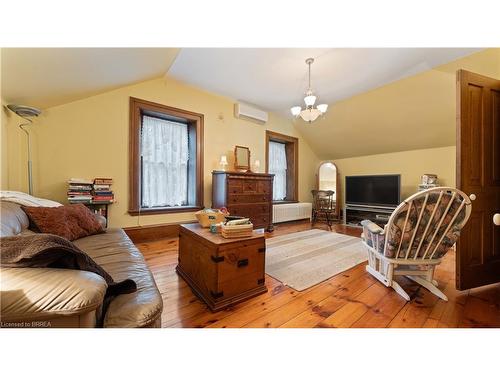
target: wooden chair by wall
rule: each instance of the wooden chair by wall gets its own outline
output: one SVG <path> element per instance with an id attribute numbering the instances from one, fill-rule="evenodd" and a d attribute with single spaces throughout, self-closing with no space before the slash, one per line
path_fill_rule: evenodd
<path id="1" fill-rule="evenodd" d="M 331 228 L 333 220 L 336 217 L 334 199 L 334 192 L 330 190 L 311 190 L 313 197 L 312 222 L 313 224 L 319 220 L 326 220 L 328 226 Z"/>
<path id="2" fill-rule="evenodd" d="M 438 284 L 433 278 L 435 267 L 441 263 L 442 258 L 458 239 L 461 230 L 468 220 L 471 212 L 471 202 L 468 196 L 462 191 L 449 187 L 437 187 L 414 194 L 398 206 L 383 229 L 369 220 L 363 221 L 363 242 L 368 250 L 368 264 L 365 269 L 386 286 L 391 287 L 404 298 L 409 301 L 410 297 L 406 292 L 393 278 L 397 275 L 403 275 L 421 285 L 440 298 L 447 301 L 446 295 L 437 288 Z"/>

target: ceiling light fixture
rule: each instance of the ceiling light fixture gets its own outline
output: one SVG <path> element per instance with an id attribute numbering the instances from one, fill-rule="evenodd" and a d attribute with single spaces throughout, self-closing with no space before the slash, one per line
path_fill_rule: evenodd
<path id="1" fill-rule="evenodd" d="M 328 104 L 320 104 L 315 107 L 315 103 L 317 98 L 314 94 L 311 88 L 311 65 L 314 61 L 314 58 L 309 58 L 305 61 L 308 66 L 309 80 L 309 85 L 304 98 L 305 106 L 304 110 L 301 106 L 295 106 L 291 108 L 292 115 L 296 117 L 300 116 L 305 122 L 311 123 L 321 116 L 326 112 L 328 108 Z"/>

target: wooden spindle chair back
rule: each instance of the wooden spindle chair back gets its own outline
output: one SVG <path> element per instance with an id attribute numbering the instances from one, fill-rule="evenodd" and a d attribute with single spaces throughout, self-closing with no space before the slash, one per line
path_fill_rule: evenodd
<path id="1" fill-rule="evenodd" d="M 370 230 L 365 226 L 364 233 L 364 243 L 368 250 L 368 265 L 365 269 L 387 286 L 393 288 L 407 300 L 411 300 L 409 296 L 398 283 L 394 280 L 394 276 L 400 275 L 405 276 L 420 284 L 442 299 L 447 300 L 446 296 L 437 287 L 437 283 L 433 278 L 435 267 L 440 263 L 441 259 L 459 238 L 460 232 L 469 219 L 472 207 L 470 198 L 463 192 L 457 189 L 449 187 L 436 187 L 417 193 L 406 199 L 396 208 L 383 230 Z"/>

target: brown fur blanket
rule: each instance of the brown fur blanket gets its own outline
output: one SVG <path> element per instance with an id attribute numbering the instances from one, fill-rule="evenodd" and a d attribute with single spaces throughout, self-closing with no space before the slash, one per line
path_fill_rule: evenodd
<path id="1" fill-rule="evenodd" d="M 116 283 L 111 276 L 89 256 L 77 247 L 71 242 L 59 236 L 48 234 L 33 234 L 35 235 L 3 237 L 0 242 L 0 262 L 2 267 L 29 267 L 38 268 L 42 267 L 55 268 L 62 268 L 80 270 L 92 272 L 97 274 L 104 278 L 108 286 L 106 293 L 103 308 L 107 307 L 113 296 L 135 292 L 137 289 L 136 283 L 131 279 L 127 279 Z"/>

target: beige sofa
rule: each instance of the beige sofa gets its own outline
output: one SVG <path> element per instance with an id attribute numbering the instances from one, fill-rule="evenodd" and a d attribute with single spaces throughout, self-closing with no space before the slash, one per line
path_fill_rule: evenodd
<path id="1" fill-rule="evenodd" d="M 102 277 L 90 272 L 75 270 L 48 268 L 1 268 L 0 279 L 1 314 L 0 319 L 2 327 L 94 327 L 101 310 L 107 284 Z M 137 292 L 116 296 L 110 304 L 103 319 L 103 327 L 159 327 L 161 322 L 162 300 L 154 279 L 141 253 L 121 229 L 108 229 L 106 233 L 90 236 L 76 240 L 74 244 L 87 253 L 117 281 L 129 278 L 137 283 Z M 18 204 L 1 201 L 1 226 L 0 237 L 29 234 L 27 217 Z"/>

